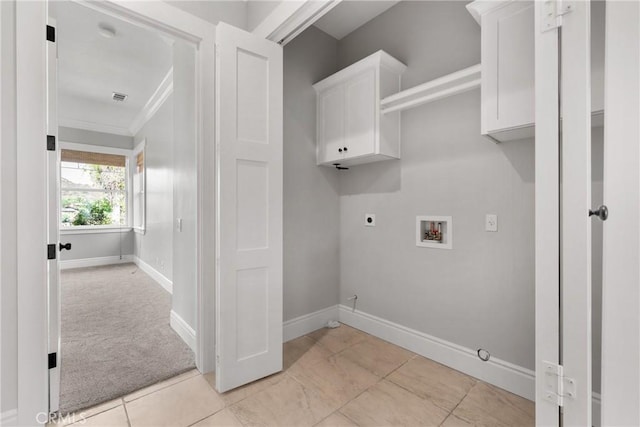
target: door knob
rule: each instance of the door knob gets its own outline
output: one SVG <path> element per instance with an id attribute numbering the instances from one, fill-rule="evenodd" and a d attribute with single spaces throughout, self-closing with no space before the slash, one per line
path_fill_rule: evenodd
<path id="1" fill-rule="evenodd" d="M 589 210 L 589 215 L 590 217 L 595 215 L 596 216 L 602 221 L 606 221 L 608 217 L 608 209 L 606 205 L 602 205 L 596 210 Z"/>
<path id="2" fill-rule="evenodd" d="M 64 243 L 66 244 L 59 243 L 59 247 L 60 251 L 65 250 L 71 250 L 72 246 L 71 243 Z"/>

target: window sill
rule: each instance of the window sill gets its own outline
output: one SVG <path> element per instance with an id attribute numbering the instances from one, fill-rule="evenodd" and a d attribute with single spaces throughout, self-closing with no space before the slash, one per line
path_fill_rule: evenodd
<path id="1" fill-rule="evenodd" d="M 137 227 L 133 227 L 133 230 L 135 233 L 145 235 L 146 231 L 146 229 L 145 228 Z"/>
<path id="2" fill-rule="evenodd" d="M 80 227 L 76 227 L 72 228 L 60 228 L 60 235 L 90 234 L 115 233 L 126 233 L 131 231 L 133 229 L 130 227 L 86 227 L 88 228 Z"/>

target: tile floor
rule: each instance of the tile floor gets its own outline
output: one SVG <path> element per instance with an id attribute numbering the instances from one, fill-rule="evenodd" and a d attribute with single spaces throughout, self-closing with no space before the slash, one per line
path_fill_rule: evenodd
<path id="1" fill-rule="evenodd" d="M 240 426 L 401 426 L 534 426 L 534 403 L 492 386 L 350 327 L 343 325 L 336 329 L 323 329 L 284 344 L 284 371 L 227 393 L 219 394 L 213 388 L 213 374 L 201 375 L 195 370 L 123 397 L 89 409 L 59 421 L 58 426 L 77 422 L 79 426 Z"/>

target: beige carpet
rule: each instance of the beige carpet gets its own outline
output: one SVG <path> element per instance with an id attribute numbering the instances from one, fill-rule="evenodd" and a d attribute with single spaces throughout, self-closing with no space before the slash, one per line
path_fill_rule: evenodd
<path id="1" fill-rule="evenodd" d="M 109 266 L 64 270 L 61 276 L 62 306 L 61 367 L 61 394 L 60 409 L 61 413 L 73 412 L 115 398 L 178 374 L 195 367 L 194 356 L 191 350 L 172 329 L 169 324 L 172 296 L 134 264 L 121 264 Z"/>

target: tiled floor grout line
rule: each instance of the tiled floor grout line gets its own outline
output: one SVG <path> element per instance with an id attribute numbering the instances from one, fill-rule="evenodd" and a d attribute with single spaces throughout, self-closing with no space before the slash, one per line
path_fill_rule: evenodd
<path id="1" fill-rule="evenodd" d="M 126 403 L 124 399 L 124 397 L 121 398 L 123 408 L 124 410 L 127 421 L 128 427 L 131 427 L 131 422 L 129 417 L 128 412 L 126 405 Z"/>
<path id="2" fill-rule="evenodd" d="M 457 417 L 454 413 L 454 412 L 457 408 L 464 400 L 468 395 L 471 390 L 478 384 L 478 380 L 476 380 L 472 387 L 469 388 L 469 389 L 456 405 L 450 412 L 448 416 L 444 419 L 440 425 L 440 426 L 451 416 Z"/>
<path id="3" fill-rule="evenodd" d="M 226 406 L 206 416 L 188 425 L 187 427 L 191 427 L 210 417 L 215 415 L 224 410 L 227 409 L 227 406 Z"/>
<path id="4" fill-rule="evenodd" d="M 451 415 L 453 411 L 462 401 L 466 396 L 469 392 L 466 392 L 462 399 L 461 399 L 451 411 L 448 409 L 438 404 L 431 399 L 423 397 L 417 394 L 413 391 L 401 384 L 397 383 L 391 379 L 387 379 L 390 375 L 401 368 L 406 364 L 418 357 L 424 357 L 417 354 L 415 355 L 397 368 L 392 371 L 383 378 L 390 382 L 394 385 L 406 391 L 423 400 L 428 401 L 436 407 L 445 411 L 446 411 Z M 442 421 L 445 422 L 448 416 Z M 426 360 L 431 360 L 430 358 Z"/>
<path id="5" fill-rule="evenodd" d="M 177 376 L 185 375 L 188 371 L 173 377 L 170 377 L 164 380 L 160 381 L 138 390 L 130 392 L 125 395 L 121 397 L 124 403 L 129 403 L 135 401 L 139 399 L 150 395 L 170 387 L 191 379 L 200 375 L 204 377 L 199 371 L 195 374 L 187 377 L 180 380 L 164 386 L 145 394 L 136 397 L 128 402 L 124 399 L 128 396 L 144 390 L 144 389 L 158 385 L 176 378 Z"/>
<path id="6" fill-rule="evenodd" d="M 125 413 L 126 411 L 126 403 L 134 402 L 139 399 L 150 395 L 187 380 L 203 374 L 196 374 L 170 384 L 148 393 L 135 398 L 128 402 L 125 399 L 125 397 L 145 389 L 170 380 L 176 377 L 171 377 L 164 380 L 148 386 L 138 390 L 133 391 L 117 398 L 113 399 L 113 401 L 117 399 L 121 401 L 121 405 L 125 407 Z M 89 419 L 115 408 L 120 405 L 116 405 L 115 407 L 109 408 L 95 413 L 86 418 Z M 97 406 L 105 404 L 110 401 L 106 401 L 74 412 L 74 414 L 82 412 Z M 184 375 L 184 373 L 179 375 L 177 376 Z M 128 412 L 127 414 L 127 420 L 128 418 Z"/>
<path id="7" fill-rule="evenodd" d="M 355 396 L 346 402 L 333 412 L 329 414 L 314 425 L 318 425 L 328 418 L 334 414 L 338 413 L 348 419 L 356 425 L 355 421 L 351 419 L 346 415 L 340 412 L 344 407 L 350 403 L 355 400 L 367 391 L 378 384 L 383 380 L 384 380 L 392 373 L 399 369 L 411 360 L 412 360 L 419 355 L 412 352 L 414 356 L 412 356 L 388 373 L 386 375 L 379 377 L 375 373 L 371 372 L 374 375 L 378 377 L 378 379 L 375 383 L 367 387 Z M 337 352 L 333 353 L 330 357 L 335 357 L 356 345 L 365 341 L 366 339 L 366 338 L 349 345 L 343 349 Z M 316 344 L 323 345 L 318 340 L 314 340 L 308 335 L 304 335 L 312 339 Z M 369 370 L 357 364 L 362 368 L 368 371 Z M 299 384 L 303 385 L 301 382 L 296 380 Z M 294 380 L 296 379 L 292 377 Z"/>
<path id="8" fill-rule="evenodd" d="M 127 404 L 155 394 L 158 392 L 182 383 L 185 381 L 196 378 L 199 376 L 204 379 L 211 390 L 219 396 L 222 400 L 223 405 L 220 409 L 209 414 L 188 425 L 190 427 L 202 422 L 207 419 L 216 415 L 227 409 L 239 424 L 246 427 L 251 424 L 250 419 L 245 420 L 249 422 L 248 424 L 241 420 L 231 408 L 236 407 L 249 398 L 270 389 L 284 380 L 290 379 L 301 386 L 305 389 L 309 386 L 306 383 L 296 377 L 296 375 L 290 371 L 306 353 L 312 350 L 314 346 L 329 350 L 326 354 L 323 349 L 318 355 L 314 351 L 312 357 L 304 362 L 313 361 L 307 367 L 306 363 L 302 365 L 298 364 L 295 372 L 299 372 L 298 368 L 302 369 L 302 374 L 306 370 L 313 370 L 317 363 L 321 363 L 320 359 L 313 362 L 316 356 L 321 356 L 323 361 L 338 357 L 350 349 L 366 341 L 368 337 L 349 344 L 352 339 L 357 339 L 349 335 L 347 330 L 347 335 L 339 334 L 340 342 L 334 342 L 333 338 L 328 341 L 334 348 L 339 348 L 340 344 L 347 346 L 334 353 L 318 340 L 315 340 L 308 335 L 302 336 L 311 339 L 312 345 L 303 352 L 301 356 L 296 359 L 285 369 L 281 370 L 281 375 L 275 383 L 269 382 L 264 384 L 264 388 L 256 387 L 258 390 L 249 389 L 248 394 L 243 396 L 244 392 L 229 398 L 229 404 L 222 398 L 222 394 L 217 392 L 214 386 L 206 379 L 204 375 L 197 372 L 194 374 L 168 385 L 164 386 L 135 398 L 129 402 L 125 401 L 125 396 L 119 397 L 119 404 L 121 404 L 125 413 L 128 427 L 132 427 L 127 408 Z M 366 387 L 345 402 L 340 406 L 340 400 L 334 399 L 329 399 L 339 404 L 339 407 L 312 425 L 316 426 L 333 416 L 340 417 L 355 424 L 358 424 L 346 414 L 340 411 L 361 397 L 362 395 L 378 386 L 382 387 L 381 382 L 387 380 L 391 384 L 399 388 L 424 401 L 430 402 L 446 414 L 445 418 L 437 425 L 441 426 L 452 417 L 455 422 L 456 417 L 463 421 L 467 421 L 465 417 L 459 417 L 453 413 L 469 395 L 473 389 L 483 382 L 474 378 L 473 384 L 464 394 L 454 407 L 450 410 L 434 403 L 434 401 L 428 397 L 429 393 L 427 393 L 427 397 L 423 397 L 417 393 L 409 389 L 404 385 L 398 384 L 390 378 L 393 374 L 402 369 L 405 365 L 421 356 L 409 350 L 384 340 L 380 340 L 386 343 L 404 350 L 409 353 L 408 357 L 384 375 L 378 375 L 372 370 L 385 371 L 385 364 L 388 370 L 389 362 L 397 361 L 399 357 L 407 356 L 402 353 L 397 354 L 392 352 L 388 359 L 381 354 L 379 358 L 377 350 L 373 353 L 369 353 L 368 347 L 365 346 L 365 353 L 368 357 L 372 357 L 377 361 L 375 367 L 370 369 L 360 365 L 359 360 L 355 360 L 351 357 L 358 354 L 363 350 L 360 349 L 347 358 L 359 367 L 369 372 L 374 375 L 367 381 L 375 381 L 368 386 L 360 380 L 356 383 Z M 298 345 L 294 346 L 295 350 L 291 355 L 295 357 L 298 351 L 305 349 L 306 341 L 302 347 Z M 315 395 L 307 395 L 305 390 L 305 399 L 314 399 Z M 523 409 L 516 405 L 512 405 L 521 412 L 526 413 Z M 92 415 L 92 417 L 110 410 L 108 409 Z M 199 416 L 210 407 L 207 407 L 197 414 Z M 234 397 L 244 396 L 237 401 L 233 401 Z M 307 421 L 312 421 L 316 416 L 307 419 Z M 351 416 L 358 415 L 354 411 Z M 383 345 L 380 349 L 386 349 Z M 243 409 L 240 405 L 237 409 Z M 437 421 L 439 417 L 432 420 Z M 378 362 L 383 364 L 378 366 Z M 187 421 L 183 419 L 182 422 Z M 181 424 L 186 426 L 188 424 Z M 170 379 L 164 380 L 169 381 Z"/>
<path id="9" fill-rule="evenodd" d="M 386 379 L 387 376 L 399 369 L 415 357 L 411 357 L 401 364 L 396 368 L 391 371 L 386 375 L 378 378 L 376 382 L 363 390 L 326 417 L 319 421 L 316 425 L 317 425 L 325 420 L 335 413 L 339 413 L 348 419 L 356 425 L 355 421 L 351 419 L 346 415 L 340 412 L 344 407 L 356 399 L 370 389 L 378 384 L 382 381 Z"/>

